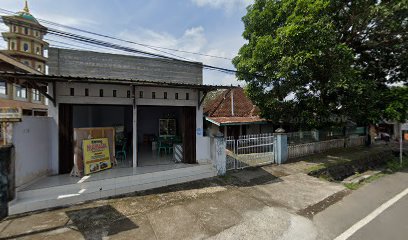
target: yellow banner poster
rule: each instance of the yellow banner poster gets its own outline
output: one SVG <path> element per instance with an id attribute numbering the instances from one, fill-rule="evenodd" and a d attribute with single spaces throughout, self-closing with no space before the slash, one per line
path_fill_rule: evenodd
<path id="1" fill-rule="evenodd" d="M 86 175 L 97 172 L 112 168 L 111 167 L 111 162 L 109 148 L 108 138 L 100 138 L 102 139 L 97 139 L 83 140 L 83 145 L 84 173 Z"/>

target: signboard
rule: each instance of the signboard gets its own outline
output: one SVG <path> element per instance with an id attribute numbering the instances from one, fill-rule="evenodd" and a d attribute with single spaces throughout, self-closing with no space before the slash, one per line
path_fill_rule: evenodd
<path id="1" fill-rule="evenodd" d="M 84 170 L 84 174 L 86 175 L 112 168 L 109 147 L 108 138 L 100 138 L 102 139 L 97 139 L 83 140 L 83 148 Z"/>
<path id="2" fill-rule="evenodd" d="M 406 124 L 402 124 L 401 127 L 401 131 L 408 131 L 408 123 L 404 123 Z"/>
<path id="3" fill-rule="evenodd" d="M 0 122 L 20 122 L 22 118 L 22 111 L 20 108 L 10 107 L 1 107 L 0 110 Z"/>

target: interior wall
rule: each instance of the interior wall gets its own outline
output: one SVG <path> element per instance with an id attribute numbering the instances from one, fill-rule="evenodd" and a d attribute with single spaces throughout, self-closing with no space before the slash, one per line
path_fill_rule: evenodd
<path id="1" fill-rule="evenodd" d="M 125 126 L 132 126 L 132 118 L 126 118 L 125 114 L 127 106 L 111 106 L 105 105 L 101 106 L 95 105 L 75 105 L 73 108 L 73 113 L 74 117 L 73 122 L 73 127 L 76 128 L 99 127 Z"/>
<path id="2" fill-rule="evenodd" d="M 177 135 L 181 136 L 181 125 L 182 107 L 167 107 L 145 106 L 138 106 L 138 114 L 137 112 L 138 120 L 137 122 L 138 126 L 138 131 L 137 135 L 138 139 L 138 143 L 143 143 L 143 139 L 144 135 L 153 135 L 158 136 L 159 132 L 159 119 L 164 118 L 172 118 L 176 119 L 177 131 Z"/>
<path id="3" fill-rule="evenodd" d="M 103 105 L 73 105 L 73 128 L 89 128 L 125 126 L 125 135 L 129 141 L 128 142 L 130 147 L 133 131 L 133 106 Z"/>

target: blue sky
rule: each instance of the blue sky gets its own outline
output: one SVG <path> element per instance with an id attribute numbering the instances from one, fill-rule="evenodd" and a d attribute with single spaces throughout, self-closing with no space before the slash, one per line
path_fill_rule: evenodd
<path id="1" fill-rule="evenodd" d="M 75 27 L 122 38 L 151 45 L 178 49 L 231 58 L 235 56 L 244 42 L 241 36 L 244 28 L 241 19 L 246 12 L 246 6 L 251 4 L 252 0 L 85 0 L 29 0 L 30 11 L 35 17 Z M 205 70 L 204 75 L 204 83 L 209 84 L 244 84 L 235 80 L 235 76 Z M 230 68 L 234 68 L 229 60 L 175 53 L 184 57 L 207 64 Z M 0 7 L 15 12 L 20 11 L 24 4 L 24 0 L 0 0 Z M 69 40 L 48 35 L 47 39 L 68 42 Z M 100 51 L 109 51 L 86 46 L 82 48 Z M 144 49 L 138 46 L 128 45 L 143 50 L 153 51 L 150 49 Z M 62 44 L 50 41 L 51 44 L 62 45 Z M 5 26 L 1 26 L 0 30 L 4 31 Z M 79 49 L 80 43 L 74 43 Z M 0 43 L 3 48 L 5 43 Z"/>

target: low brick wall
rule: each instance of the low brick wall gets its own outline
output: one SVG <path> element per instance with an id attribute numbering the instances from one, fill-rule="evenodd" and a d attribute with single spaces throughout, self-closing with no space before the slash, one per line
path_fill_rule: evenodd
<path id="1" fill-rule="evenodd" d="M 13 150 L 14 150 L 13 146 L 4 146 L 0 148 L 0 220 L 8 215 L 8 202 L 14 198 L 15 185 L 14 187 L 14 163 L 13 156 L 14 158 Z"/>

